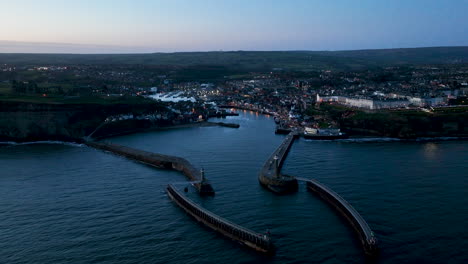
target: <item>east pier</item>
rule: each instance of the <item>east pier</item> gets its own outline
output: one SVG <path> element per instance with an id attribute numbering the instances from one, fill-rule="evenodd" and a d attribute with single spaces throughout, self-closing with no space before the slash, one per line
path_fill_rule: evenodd
<path id="1" fill-rule="evenodd" d="M 258 178 L 260 184 L 269 190 L 275 193 L 280 194 L 285 194 L 289 193 L 296 192 L 298 188 L 298 183 L 296 178 L 292 176 L 281 174 L 280 171 L 290 149 L 294 141 L 299 135 L 295 132 L 291 132 L 286 136 L 281 144 L 270 156 L 264 164 L 259 174 Z"/>

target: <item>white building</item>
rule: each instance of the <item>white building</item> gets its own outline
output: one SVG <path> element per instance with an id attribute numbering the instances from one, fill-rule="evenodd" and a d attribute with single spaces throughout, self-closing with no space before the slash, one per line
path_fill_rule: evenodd
<path id="1" fill-rule="evenodd" d="M 370 109 L 374 109 L 374 101 L 369 99 L 357 98 L 346 98 L 345 100 L 345 104 L 349 106 L 360 108 Z"/>
<path id="2" fill-rule="evenodd" d="M 408 99 L 396 100 L 377 100 L 362 98 L 350 98 L 342 96 L 335 96 L 321 97 L 317 94 L 317 102 L 335 102 L 352 107 L 368 109 L 372 110 L 377 109 L 381 109 L 400 108 L 409 106 L 411 103 Z"/>
<path id="3" fill-rule="evenodd" d="M 444 98 L 440 97 L 430 98 L 410 97 L 408 97 L 409 102 L 414 105 L 417 106 L 421 107 L 428 106 L 436 106 L 443 105 L 446 103 Z"/>

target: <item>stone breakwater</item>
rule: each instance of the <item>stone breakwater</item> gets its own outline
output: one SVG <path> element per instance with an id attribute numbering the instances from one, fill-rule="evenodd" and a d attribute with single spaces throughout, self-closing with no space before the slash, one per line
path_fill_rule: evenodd
<path id="1" fill-rule="evenodd" d="M 166 169 L 170 169 L 178 171 L 184 174 L 189 180 L 194 182 L 194 185 L 201 195 L 214 195 L 214 190 L 209 182 L 204 177 L 203 173 L 197 169 L 189 162 L 186 159 L 179 157 L 153 153 L 124 146 L 112 143 L 92 142 L 85 142 L 86 145 L 94 148 L 110 152 L 157 168 Z"/>
<path id="2" fill-rule="evenodd" d="M 270 156 L 264 164 L 259 174 L 258 178 L 261 185 L 273 192 L 278 194 L 282 194 L 291 193 L 297 191 L 298 187 L 298 183 L 295 177 L 287 175 L 281 174 L 280 171 L 290 149 L 294 141 L 299 135 L 295 132 L 290 132 L 285 138 L 281 144 Z"/>
<path id="3" fill-rule="evenodd" d="M 362 216 L 345 200 L 339 195 L 328 187 L 324 185 L 316 180 L 312 179 L 305 179 L 308 190 L 312 191 L 334 208 L 344 217 L 345 217 L 356 232 L 357 233 L 365 252 L 368 255 L 373 256 L 377 255 L 378 251 L 378 240 L 369 226 Z"/>
<path id="4" fill-rule="evenodd" d="M 209 211 L 199 206 L 183 195 L 175 188 L 171 185 L 168 185 L 167 190 L 168 196 L 180 207 L 187 213 L 203 224 L 217 232 L 225 236 L 259 252 L 270 255 L 274 254 L 275 250 L 274 246 L 270 238 L 267 234 L 260 234 L 248 229 L 231 222 L 228 220 L 216 215 Z"/>
<path id="5" fill-rule="evenodd" d="M 260 234 L 238 225 L 218 216 L 199 206 L 179 192 L 176 188 L 169 184 L 167 188 L 168 196 L 180 207 L 187 213 L 203 224 L 217 232 L 246 246 L 255 250 L 269 255 L 274 254 L 275 249 L 269 236 L 265 234 Z M 94 142 L 90 141 L 85 143 L 87 146 L 106 151 L 158 168 L 167 169 L 172 169 L 183 173 L 190 181 L 194 182 L 194 185 L 201 195 L 214 195 L 214 191 L 211 185 L 204 177 L 204 172 L 198 170 L 184 158 L 148 152 L 112 143 Z"/>

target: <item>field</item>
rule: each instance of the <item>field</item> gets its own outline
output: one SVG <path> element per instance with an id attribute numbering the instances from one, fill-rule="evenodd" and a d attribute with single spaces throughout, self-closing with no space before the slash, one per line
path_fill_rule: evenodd
<path id="1" fill-rule="evenodd" d="M 368 68 L 407 64 L 436 64 L 459 63 L 468 63 L 468 47 L 437 47 L 433 48 L 395 49 L 371 50 L 339 51 L 240 51 L 218 52 L 190 52 L 168 53 L 134 54 L 100 54 L 96 55 L 68 54 L 0 54 L 0 63 L 19 65 L 66 65 L 75 64 L 98 65 L 158 65 L 182 67 L 205 65 L 218 66 L 235 76 L 235 71 L 263 71 L 275 68 L 287 70 L 299 70 L 304 71 L 328 69 L 339 70 L 355 70 Z"/>
<path id="2" fill-rule="evenodd" d="M 9 94 L 12 92 L 10 83 L 0 82 L 0 95 L 4 95 Z"/>

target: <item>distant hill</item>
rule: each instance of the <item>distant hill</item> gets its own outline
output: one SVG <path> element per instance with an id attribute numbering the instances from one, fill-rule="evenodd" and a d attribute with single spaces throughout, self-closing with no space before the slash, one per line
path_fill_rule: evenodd
<path id="1" fill-rule="evenodd" d="M 29 65 L 54 65 L 83 64 L 92 65 L 105 64 L 109 65 L 124 64 L 154 65 L 183 67 L 201 65 L 213 65 L 246 70 L 270 70 L 274 68 L 282 68 L 288 70 L 307 70 L 328 69 L 349 70 L 383 66 L 389 66 L 409 64 L 439 64 L 468 63 L 468 47 L 441 47 L 419 48 L 385 49 L 341 51 L 241 51 L 219 52 L 190 52 L 135 54 L 16 54 L 0 53 L 0 64 Z"/>
<path id="2" fill-rule="evenodd" d="M 394 64 L 425 64 L 458 63 L 468 63 L 468 49 L 467 45 L 462 47 L 438 47 L 416 48 L 383 49 L 365 50 L 336 51 L 330 52 L 321 52 L 322 55 L 337 57 L 363 59 L 375 62 L 380 62 Z"/>

